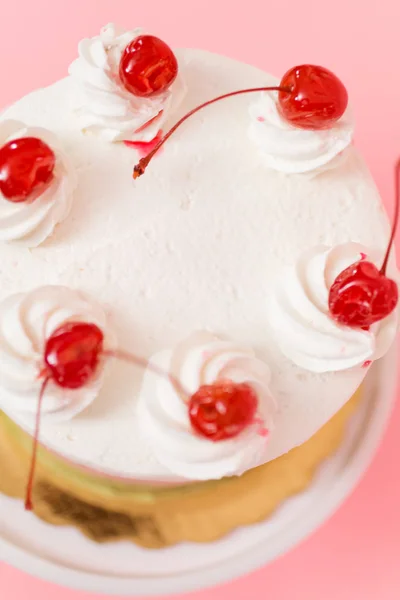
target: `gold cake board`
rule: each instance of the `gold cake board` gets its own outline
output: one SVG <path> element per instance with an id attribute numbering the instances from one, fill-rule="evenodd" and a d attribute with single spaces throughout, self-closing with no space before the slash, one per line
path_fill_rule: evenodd
<path id="1" fill-rule="evenodd" d="M 210 542 L 220 538 L 240 526 L 254 524 L 265 519 L 280 506 L 283 501 L 306 488 L 310 483 L 318 466 L 338 448 L 344 436 L 347 423 L 357 406 L 360 395 L 356 394 L 330 421 L 305 443 L 279 458 L 237 477 L 171 488 L 147 488 L 131 484 L 123 484 L 99 477 L 88 476 L 81 471 L 69 467 L 60 459 L 43 450 L 39 454 L 33 497 L 35 514 L 44 521 L 56 525 L 76 526 L 85 535 L 97 542 L 129 540 L 143 547 L 161 548 L 185 541 L 196 542 Z M 24 498 L 28 471 L 30 463 L 32 440 L 4 415 L 0 412 L 0 492 L 15 498 Z"/>

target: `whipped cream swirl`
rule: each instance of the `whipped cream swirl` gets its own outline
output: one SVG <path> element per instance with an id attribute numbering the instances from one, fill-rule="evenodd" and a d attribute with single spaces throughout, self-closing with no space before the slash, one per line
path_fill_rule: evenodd
<path id="1" fill-rule="evenodd" d="M 9 142 L 18 138 L 31 137 L 39 138 L 51 148 L 56 157 L 56 162 L 52 181 L 39 196 L 32 200 L 16 203 L 8 201 L 0 192 L 0 241 L 7 242 L 16 242 L 21 245 L 31 248 L 39 245 L 52 234 L 57 224 L 63 221 L 69 214 L 77 181 L 75 169 L 62 149 L 59 141 L 53 133 L 45 129 L 36 127 L 27 127 L 24 123 L 13 120 L 0 121 L 0 148 Z"/>
<path id="2" fill-rule="evenodd" d="M 356 243 L 347 243 L 331 248 L 320 246 L 316 247 L 302 255 L 296 265 L 283 271 L 269 302 L 269 320 L 276 334 L 276 338 L 281 350 L 292 362 L 306 370 L 318 373 L 346 370 L 379 358 L 387 352 L 396 334 L 398 315 L 396 310 L 384 320 L 375 324 L 367 331 L 341 325 L 332 319 L 329 310 L 329 291 L 337 276 L 345 269 L 366 256 L 371 262 L 378 263 L 366 248 Z"/>
<path id="3" fill-rule="evenodd" d="M 45 286 L 25 294 L 19 293 L 6 298 L 0 302 L 0 409 L 20 423 L 32 428 L 35 420 L 41 383 L 40 375 L 44 366 L 43 358 L 46 341 L 54 331 L 67 322 L 89 322 L 98 325 L 107 337 L 108 333 L 106 317 L 101 307 L 77 291 L 62 286 Z M 50 381 L 44 394 L 42 414 L 43 421 L 60 421 L 69 420 L 93 402 L 101 386 L 104 369 L 100 366 L 96 377 L 85 387 L 74 390 L 63 389 Z"/>
<path id="4" fill-rule="evenodd" d="M 350 145 L 353 137 L 354 125 L 349 107 L 345 113 L 331 128 L 322 130 L 308 130 L 295 127 L 286 121 L 280 114 L 277 106 L 278 92 L 263 92 L 250 107 L 251 122 L 249 128 L 249 136 L 260 148 L 264 160 L 268 167 L 286 173 L 302 173 L 334 167 L 337 161 L 332 161 L 336 156 L 339 161 L 343 150 Z M 279 80 L 273 81 L 270 85 L 279 85 Z"/>
<path id="5" fill-rule="evenodd" d="M 162 127 L 168 115 L 181 101 L 185 93 L 185 88 L 179 74 L 169 90 L 158 96 L 150 98 L 136 97 L 124 88 L 119 78 L 119 66 L 122 55 L 129 43 L 144 32 L 140 29 L 128 31 L 117 28 L 113 23 L 102 28 L 99 36 L 82 40 L 78 46 L 79 57 L 70 65 L 69 72 L 77 83 L 82 93 L 82 100 L 77 108 L 77 114 L 83 131 L 96 135 L 109 142 L 127 141 L 148 142 L 153 140 Z"/>
<path id="6" fill-rule="evenodd" d="M 196 333 L 174 349 L 156 354 L 150 362 L 174 376 L 175 382 L 156 375 L 149 369 L 146 373 L 138 407 L 138 414 L 145 434 L 158 461 L 176 475 L 193 480 L 217 479 L 225 476 L 238 475 L 261 463 L 269 433 L 272 428 L 276 406 L 269 388 L 270 380 L 270 368 L 255 356 L 253 351 L 230 342 L 223 341 L 207 333 Z M 237 437 L 223 441 L 214 442 L 195 433 L 190 424 L 187 401 L 176 384 L 177 380 L 189 397 L 202 386 L 226 379 L 239 383 L 246 382 L 253 387 L 258 396 L 259 402 L 257 420 L 261 423 L 250 426 Z"/>

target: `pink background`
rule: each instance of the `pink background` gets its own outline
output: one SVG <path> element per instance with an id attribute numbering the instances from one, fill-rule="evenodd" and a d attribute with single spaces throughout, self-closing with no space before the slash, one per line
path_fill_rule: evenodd
<path id="1" fill-rule="evenodd" d="M 278 75 L 295 64 L 307 62 L 319 63 L 334 70 L 346 82 L 357 119 L 356 142 L 366 157 L 387 205 L 391 207 L 393 192 L 393 162 L 400 153 L 400 73 L 398 69 L 400 8 L 399 0 L 313 0 L 269 2 L 265 0 L 245 0 L 239 4 L 224 0 L 5 0 L 1 4 L 0 39 L 1 105 L 6 105 L 32 89 L 49 83 L 65 74 L 69 63 L 76 53 L 76 44 L 83 37 L 96 34 L 100 27 L 111 20 L 130 28 L 140 24 L 177 47 L 200 47 L 246 61 Z M 200 600 L 236 600 L 244 598 L 271 598 L 279 600 L 394 600 L 400 597 L 400 483 L 398 462 L 400 447 L 397 430 L 400 414 L 399 408 L 394 415 L 386 438 L 370 470 L 355 493 L 329 522 L 306 542 L 276 563 L 242 580 L 211 591 L 189 595 Z M 61 589 L 53 585 L 41 582 L 0 563 L 0 597 L 5 600 L 83 600 L 90 595 Z"/>

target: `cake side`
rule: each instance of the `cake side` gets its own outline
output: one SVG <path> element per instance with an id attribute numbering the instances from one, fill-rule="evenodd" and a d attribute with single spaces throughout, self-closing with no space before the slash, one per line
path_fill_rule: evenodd
<path id="1" fill-rule="evenodd" d="M 149 548 L 161 548 L 188 541 L 202 543 L 214 541 L 240 526 L 257 523 L 270 516 L 285 500 L 307 488 L 319 467 L 339 446 L 351 418 L 360 403 L 359 392 L 340 409 L 331 420 L 304 444 L 284 455 L 239 477 L 192 484 L 172 489 L 157 489 L 108 481 L 103 478 L 86 477 L 77 471 L 66 470 L 62 461 L 42 454 L 34 494 L 35 514 L 52 525 L 76 527 L 86 536 L 99 543 L 128 540 Z M 25 482 L 30 460 L 30 439 L 21 431 L 16 434 L 15 427 L 5 416 L 0 414 L 0 492 L 12 497 L 23 498 L 25 494 Z"/>

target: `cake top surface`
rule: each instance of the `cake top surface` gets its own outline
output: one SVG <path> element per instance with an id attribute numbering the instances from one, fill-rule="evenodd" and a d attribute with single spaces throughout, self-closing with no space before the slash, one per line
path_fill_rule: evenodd
<path id="1" fill-rule="evenodd" d="M 333 324 L 323 306 L 328 287 L 339 273 L 365 253 L 381 261 L 388 242 L 389 226 L 378 192 L 360 155 L 349 143 L 350 120 L 345 121 L 334 135 L 291 137 L 282 125 L 277 149 L 277 123 L 265 136 L 262 129 L 269 115 L 261 96 L 240 96 L 212 105 L 183 125 L 156 156 L 145 176 L 133 182 L 131 169 L 140 156 L 141 147 L 115 143 L 115 121 L 81 132 L 81 89 L 73 75 L 25 97 L 6 110 L 1 120 L 17 120 L 33 128 L 45 128 L 62 141 L 62 173 L 58 189 L 60 212 L 68 205 L 69 214 L 41 244 L 32 248 L 10 239 L 0 245 L 0 336 L 3 340 L 0 374 L 1 408 L 23 427 L 33 432 L 35 408 L 27 410 L 26 401 L 37 397 L 37 386 L 31 391 L 22 377 L 18 390 L 6 385 L 14 366 L 5 349 L 12 336 L 13 354 L 26 359 L 26 337 L 39 339 L 44 322 L 51 329 L 51 317 L 61 324 L 64 315 L 88 315 L 103 326 L 110 342 L 169 371 L 175 360 L 187 389 L 194 393 L 197 386 L 226 371 L 232 380 L 251 381 L 264 399 L 260 411 L 268 439 L 259 433 L 220 443 L 198 438 L 193 432 L 181 399 L 169 382 L 154 373 L 115 361 L 106 364 L 104 380 L 97 380 L 85 393 L 74 393 L 72 407 L 64 411 L 65 392 L 56 396 L 41 429 L 41 442 L 72 461 L 113 475 L 150 480 L 209 479 L 240 472 L 274 458 L 307 440 L 348 400 L 362 382 L 369 362 L 384 352 L 392 340 L 396 324 L 393 318 L 372 331 L 354 330 Z M 208 99 L 236 89 L 276 84 L 276 79 L 255 68 L 199 49 L 177 51 L 181 81 L 175 83 L 180 102 L 162 117 L 164 131 L 190 109 Z M 0 201 L 0 225 L 24 227 L 27 219 L 9 214 Z M 36 236 L 46 229 L 51 215 L 36 210 Z M 51 410 L 64 412 L 64 423 L 51 418 Z M 78 290 L 85 298 L 74 295 L 70 290 Z M 36 295 L 23 295 L 38 288 Z"/>

